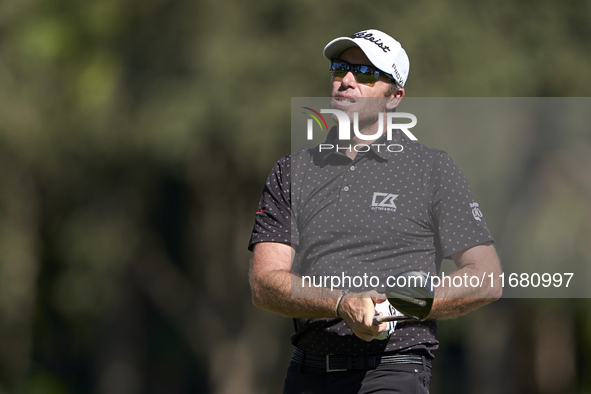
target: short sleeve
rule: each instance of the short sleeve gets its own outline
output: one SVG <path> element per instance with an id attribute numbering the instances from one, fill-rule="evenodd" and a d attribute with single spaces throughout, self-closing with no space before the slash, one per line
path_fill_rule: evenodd
<path id="1" fill-rule="evenodd" d="M 441 254 L 443 258 L 448 258 L 454 253 L 494 240 L 488 228 L 479 205 L 476 201 L 467 179 L 448 155 L 444 152 L 440 151 L 437 156 L 432 169 L 433 188 L 432 193 L 432 212 L 434 225 Z"/>
<path id="2" fill-rule="evenodd" d="M 292 227 L 292 216 L 290 191 L 291 187 L 291 157 L 288 155 L 279 160 L 272 169 L 268 177 L 255 217 L 255 221 L 248 248 L 251 251 L 255 243 L 265 242 L 294 243 L 294 239 L 297 239 L 296 229 Z"/>

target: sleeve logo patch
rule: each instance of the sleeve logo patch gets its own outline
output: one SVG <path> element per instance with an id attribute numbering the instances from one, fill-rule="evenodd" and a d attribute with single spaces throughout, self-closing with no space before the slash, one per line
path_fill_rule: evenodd
<path id="1" fill-rule="evenodd" d="M 479 208 L 479 204 L 476 202 L 474 202 L 469 204 L 472 209 L 472 213 L 474 217 L 475 220 L 480 221 L 483 216 L 483 215 L 480 209 Z"/>
<path id="2" fill-rule="evenodd" d="M 374 192 L 371 205 L 371 210 L 379 210 L 396 212 L 397 208 L 394 201 L 399 195 L 378 192 Z"/>

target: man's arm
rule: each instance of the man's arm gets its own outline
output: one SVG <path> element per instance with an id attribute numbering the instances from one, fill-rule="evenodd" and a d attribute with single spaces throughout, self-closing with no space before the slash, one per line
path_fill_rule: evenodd
<path id="1" fill-rule="evenodd" d="M 502 293 L 502 288 L 498 279 L 492 285 L 489 277 L 491 273 L 495 279 L 502 272 L 499 259 L 495 249 L 491 242 L 488 242 L 457 253 L 451 256 L 458 269 L 451 275 L 452 283 L 451 288 L 447 280 L 435 289 L 433 308 L 429 316 L 432 319 L 442 319 L 460 316 L 501 297 Z M 457 276 L 462 277 L 462 285 L 464 281 L 464 274 L 468 277 L 477 276 L 481 281 L 484 274 L 484 282 L 481 287 L 471 287 L 468 279 L 468 287 L 453 287 L 453 278 Z"/>
<path id="2" fill-rule="evenodd" d="M 334 290 L 312 287 L 306 290 L 306 297 L 298 298 L 292 297 L 292 283 L 301 283 L 301 279 L 290 272 L 294 252 L 290 244 L 266 242 L 255 244 L 251 263 L 250 278 L 253 304 L 257 307 L 290 317 L 301 318 L 312 318 L 337 317 L 335 313 L 337 300 L 341 294 L 341 290 Z M 379 298 L 376 293 L 361 293 L 343 298 L 339 307 L 339 315 L 353 332 L 360 338 L 366 341 L 370 341 L 387 329 L 386 323 L 378 326 L 373 325 L 373 318 L 375 314 L 375 303 L 383 302 L 386 298 Z"/>

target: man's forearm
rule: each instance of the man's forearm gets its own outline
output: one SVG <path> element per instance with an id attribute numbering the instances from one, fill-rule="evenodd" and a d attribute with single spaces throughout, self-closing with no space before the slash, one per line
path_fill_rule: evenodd
<path id="1" fill-rule="evenodd" d="M 456 254 L 452 257 L 460 268 L 450 275 L 450 281 L 442 281 L 435 291 L 433 307 L 428 318 L 437 319 L 453 318 L 467 313 L 501 297 L 502 289 L 499 282 L 493 283 L 485 282 L 476 286 L 471 286 L 470 281 L 465 281 L 466 277 L 470 278 L 475 276 L 479 278 L 486 278 L 489 274 L 497 275 L 502 272 L 499 260 L 495 250 L 490 242 Z M 463 280 L 456 282 L 452 279 L 461 277 Z M 455 287 L 454 283 L 462 283 Z"/>
<path id="2" fill-rule="evenodd" d="M 301 282 L 301 278 L 291 273 L 291 264 L 294 252 L 290 245 L 278 243 L 263 243 L 255 245 L 250 268 L 250 280 L 253 304 L 257 307 L 290 317 L 302 318 L 335 317 L 335 305 L 342 291 L 314 287 L 306 288 L 304 293 L 297 285 Z"/>
<path id="3" fill-rule="evenodd" d="M 362 340 L 369 341 L 380 335 L 387 329 L 387 324 L 373 325 L 373 318 L 375 314 L 375 303 L 387 301 L 375 292 L 366 292 L 351 294 L 343 298 L 344 293 L 339 289 L 332 290 L 327 288 L 304 286 L 300 277 L 291 274 L 290 270 L 293 251 L 291 247 L 285 244 L 263 243 L 255 246 L 253 257 L 251 264 L 250 279 L 253 304 L 258 307 L 290 317 L 303 318 L 341 317 L 347 326 Z M 337 314 L 337 304 L 339 309 Z"/>
<path id="4" fill-rule="evenodd" d="M 433 301 L 433 307 L 429 316 L 430 319 L 449 319 L 460 316 L 500 298 L 501 294 L 495 289 L 490 288 L 478 290 L 485 290 L 481 292 L 467 291 L 462 288 L 435 288 L 435 297 Z"/>
<path id="5" fill-rule="evenodd" d="M 290 317 L 303 318 L 336 317 L 335 309 L 337 300 L 341 293 L 341 289 L 332 291 L 326 288 L 313 288 L 307 289 L 305 294 L 292 293 L 292 285 L 302 280 L 289 272 L 279 271 L 267 272 L 264 277 L 258 277 L 254 274 L 251 275 L 252 301 L 256 307 L 264 309 Z"/>

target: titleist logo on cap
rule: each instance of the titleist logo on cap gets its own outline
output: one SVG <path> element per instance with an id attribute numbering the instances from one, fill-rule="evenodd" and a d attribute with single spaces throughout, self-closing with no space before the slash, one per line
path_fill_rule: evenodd
<path id="1" fill-rule="evenodd" d="M 373 43 L 383 50 L 386 53 L 390 51 L 390 48 L 382 43 L 380 38 L 378 39 L 374 38 L 372 33 L 364 32 L 361 32 L 354 34 L 349 38 L 357 39 L 357 38 L 361 39 L 365 39 Z"/>

